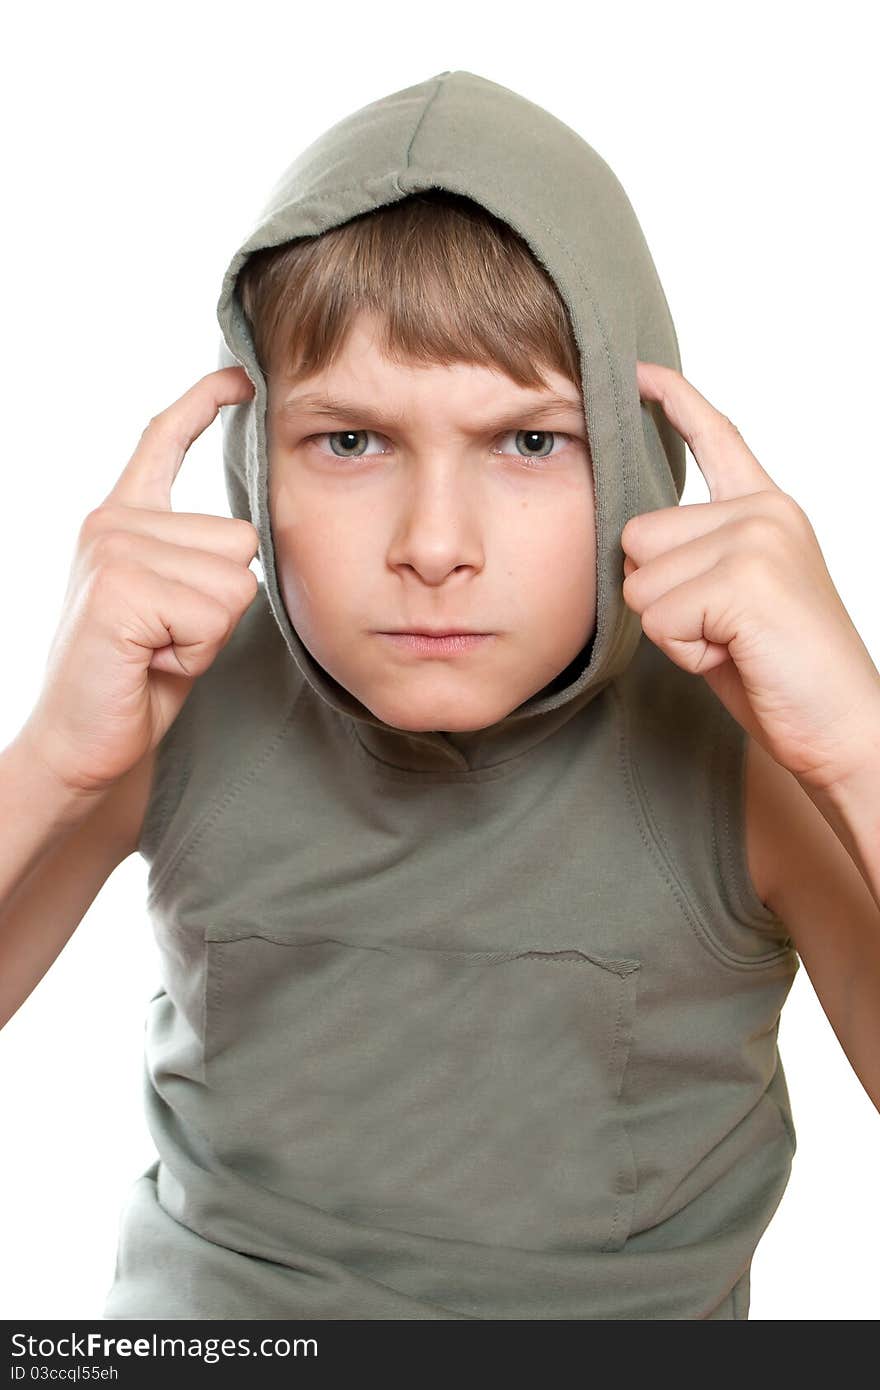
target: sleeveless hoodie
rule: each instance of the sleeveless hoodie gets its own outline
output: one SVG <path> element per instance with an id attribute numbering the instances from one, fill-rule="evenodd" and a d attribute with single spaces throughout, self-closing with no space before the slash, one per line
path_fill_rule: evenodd
<path id="1" fill-rule="evenodd" d="M 364 106 L 315 140 L 286 170 L 226 270 L 219 299 L 220 365 L 243 364 L 256 389 L 251 402 L 221 408 L 224 464 L 231 513 L 255 523 L 264 578 L 253 603 L 161 742 L 139 851 L 150 866 L 147 905 L 161 958 L 161 984 L 147 1007 L 143 1096 L 158 1158 L 134 1183 L 122 1214 L 106 1319 L 638 1319 L 747 1318 L 751 1257 L 787 1185 L 796 1140 L 777 1041 L 779 1014 L 800 962 L 782 921 L 761 902 L 749 876 L 744 842 L 744 733 L 701 678 L 680 670 L 647 638 L 622 596 L 621 528 L 632 515 L 679 503 L 685 480 L 685 445 L 655 405 L 639 402 L 636 359 L 681 366 L 668 304 L 633 208 L 612 170 L 572 128 L 513 91 L 468 71 L 446 71 Z M 250 252 L 320 232 L 431 186 L 466 195 L 515 227 L 561 290 L 576 336 L 595 479 L 598 593 L 596 633 L 564 675 L 489 728 L 462 733 L 400 731 L 377 718 L 316 662 L 295 633 L 279 591 L 267 499 L 266 386 L 234 288 Z"/>

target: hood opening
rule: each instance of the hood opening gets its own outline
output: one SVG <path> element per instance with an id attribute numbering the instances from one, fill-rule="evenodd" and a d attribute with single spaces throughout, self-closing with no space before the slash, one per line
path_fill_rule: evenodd
<path id="1" fill-rule="evenodd" d="M 315 694 L 353 724 L 360 742 L 380 760 L 411 771 L 473 771 L 504 761 L 538 743 L 580 712 L 630 663 L 642 635 L 639 619 L 623 604 L 620 532 L 631 515 L 678 502 L 684 485 L 684 443 L 656 410 L 638 399 L 636 359 L 662 362 L 681 370 L 677 341 L 663 290 L 632 206 L 613 172 L 583 138 L 544 109 L 504 87 L 467 71 L 445 72 L 373 102 L 339 122 L 299 154 L 278 181 L 253 228 L 227 266 L 217 310 L 223 337 L 218 365 L 242 364 L 256 388 L 252 401 L 222 408 L 225 471 L 231 513 L 251 520 L 258 532 L 268 602 L 292 658 Z M 525 245 L 551 281 L 563 306 L 582 394 L 595 488 L 597 612 L 594 634 L 576 658 L 546 686 L 489 728 L 459 733 L 401 731 L 379 719 L 317 663 L 294 630 L 279 589 L 267 499 L 266 376 L 236 284 L 250 257 L 342 227 L 353 219 L 422 196 L 428 201 L 445 196 L 467 216 L 467 202 L 479 205 Z"/>

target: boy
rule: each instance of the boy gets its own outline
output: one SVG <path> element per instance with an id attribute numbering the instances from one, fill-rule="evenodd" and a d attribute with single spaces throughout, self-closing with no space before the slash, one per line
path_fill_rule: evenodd
<path id="1" fill-rule="evenodd" d="M 843 984 L 876 951 L 878 907 L 842 841 L 862 850 L 861 818 L 840 819 L 840 839 L 763 745 L 766 734 L 708 636 L 697 632 L 706 679 L 660 650 L 689 637 L 639 621 L 665 550 L 656 537 L 684 488 L 685 452 L 673 406 L 639 403 L 635 363 L 680 364 L 668 307 L 634 214 L 613 173 L 573 131 L 514 93 L 467 72 L 448 72 L 365 107 L 319 138 L 286 172 L 226 274 L 218 307 L 222 368 L 152 422 L 117 486 L 84 527 L 81 584 L 106 621 L 82 620 L 88 641 L 59 643 L 54 676 L 5 765 L 40 786 L 76 789 L 57 818 L 55 882 L 74 843 L 95 865 L 79 916 L 115 863 L 137 848 L 150 863 L 149 904 L 164 968 L 147 1017 L 145 1099 L 159 1158 L 132 1188 L 105 1318 L 746 1318 L 751 1256 L 785 1189 L 796 1141 L 777 1043 L 778 1017 L 807 942 L 852 1062 L 869 1076 L 868 987 L 839 1008 Z M 222 405 L 230 519 L 173 516 L 167 493 L 187 447 Z M 874 665 L 847 633 L 852 706 L 864 712 L 851 748 L 872 750 L 879 703 Z M 805 845 L 846 918 L 834 957 L 801 888 Z M 39 889 L 7 900 L 5 941 L 25 941 Z M 111 666 L 97 635 L 111 630 L 149 687 Z M 623 528 L 636 515 L 656 525 L 628 536 L 628 570 L 622 570 Z M 745 774 L 758 811 L 746 826 Z M 247 570 L 258 544 L 265 585 Z M 642 368 L 645 395 L 663 390 Z"/>

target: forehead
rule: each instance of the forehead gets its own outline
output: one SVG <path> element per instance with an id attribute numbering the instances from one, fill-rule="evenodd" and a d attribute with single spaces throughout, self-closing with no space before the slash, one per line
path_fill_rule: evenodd
<path id="1" fill-rule="evenodd" d="M 461 409 L 470 415 L 512 408 L 576 411 L 583 419 L 583 401 L 578 384 L 546 365 L 540 371 L 547 385 L 521 385 L 497 366 L 468 361 L 438 362 L 404 361 L 385 353 L 380 326 L 363 316 L 356 320 L 332 361 L 316 373 L 301 374 L 282 367 L 268 380 L 273 412 L 283 418 L 307 414 L 335 414 L 353 407 L 363 410 L 380 405 L 402 419 L 410 408 L 417 411 L 440 400 L 450 408 Z"/>

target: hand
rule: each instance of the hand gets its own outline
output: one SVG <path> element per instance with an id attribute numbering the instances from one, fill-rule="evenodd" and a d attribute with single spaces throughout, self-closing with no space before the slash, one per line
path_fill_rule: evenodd
<path id="1" fill-rule="evenodd" d="M 63 616 L 51 647 L 42 692 L 19 736 L 66 789 L 85 794 L 105 791 L 158 743 L 179 712 L 196 679 L 208 669 L 257 593 L 259 582 L 249 566 L 258 549 L 257 531 L 248 520 L 171 511 L 170 491 L 190 444 L 212 423 L 221 404 L 245 402 L 254 389 L 242 367 L 226 367 L 202 377 L 174 403 L 151 419 L 114 488 L 82 524 L 63 606 Z"/>
<path id="2" fill-rule="evenodd" d="M 880 722 L 880 675 L 830 579 L 813 527 L 799 505 L 773 482 L 730 420 L 717 410 L 677 370 L 658 364 L 637 363 L 639 395 L 660 403 L 668 420 L 687 442 L 709 486 L 711 502 L 661 509 L 630 519 L 621 532 L 624 562 L 623 600 L 641 617 L 644 633 L 679 667 L 702 676 L 735 719 L 784 767 L 808 787 L 825 792 L 852 776 L 867 748 L 875 746 Z"/>

